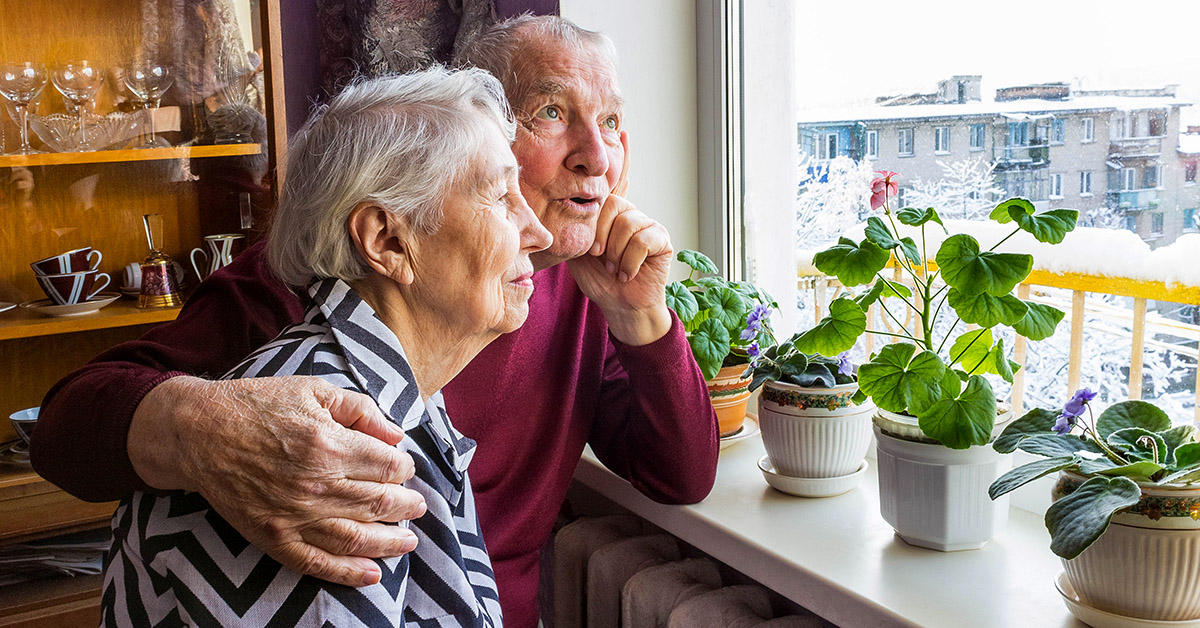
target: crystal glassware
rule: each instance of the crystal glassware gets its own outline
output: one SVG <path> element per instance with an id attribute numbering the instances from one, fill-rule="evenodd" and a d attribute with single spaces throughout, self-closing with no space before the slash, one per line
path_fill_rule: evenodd
<path id="1" fill-rule="evenodd" d="M 16 152 L 20 154 L 29 154 L 35 152 L 29 145 L 27 117 L 29 105 L 42 93 L 47 80 L 45 68 L 32 62 L 16 62 L 14 63 L 4 63 L 0 68 L 0 95 L 11 102 L 16 112 L 20 129 L 20 147 Z"/>
<path id="2" fill-rule="evenodd" d="M 59 64 L 52 73 L 51 80 L 55 87 L 70 104 L 74 106 L 77 117 L 79 139 L 79 150 L 90 150 L 86 128 L 86 115 L 89 109 L 89 105 L 103 84 L 104 74 L 100 68 L 85 60 Z"/>
<path id="3" fill-rule="evenodd" d="M 147 139 L 141 148 L 150 148 L 160 146 L 170 146 L 167 142 L 157 137 L 155 133 L 154 116 L 163 96 L 172 85 L 174 79 L 168 66 L 152 59 L 139 59 L 126 64 L 121 72 L 124 84 L 143 107 L 148 129 Z"/>

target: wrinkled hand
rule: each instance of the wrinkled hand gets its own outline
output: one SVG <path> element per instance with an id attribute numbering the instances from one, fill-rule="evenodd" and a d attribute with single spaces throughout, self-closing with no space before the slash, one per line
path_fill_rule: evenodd
<path id="1" fill-rule="evenodd" d="M 673 256 L 673 249 L 667 229 L 640 211 L 623 196 L 627 192 L 630 157 L 627 134 L 622 131 L 621 138 L 624 149 L 624 165 L 619 179 L 604 204 L 599 214 L 594 242 L 588 254 L 568 261 L 568 267 L 583 293 L 602 309 L 612 332 L 622 342 L 632 345 L 644 345 L 659 339 L 670 329 L 671 319 L 665 303 L 665 289 Z"/>
<path id="2" fill-rule="evenodd" d="M 381 575 L 372 558 L 402 555 L 416 547 L 416 535 L 405 527 L 378 523 L 410 520 L 426 513 L 423 496 L 400 485 L 414 475 L 412 456 L 393 447 L 404 437 L 399 427 L 387 420 L 370 397 L 342 389 L 313 377 L 286 377 L 216 381 L 177 376 L 162 383 L 143 398 L 134 415 L 128 439 L 129 456 L 140 477 L 154 488 L 197 491 L 246 539 L 290 569 L 353 587 L 378 582 Z"/>

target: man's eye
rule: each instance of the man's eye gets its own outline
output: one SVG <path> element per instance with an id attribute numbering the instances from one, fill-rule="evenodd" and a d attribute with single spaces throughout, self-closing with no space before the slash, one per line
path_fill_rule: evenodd
<path id="1" fill-rule="evenodd" d="M 603 125 L 606 129 L 612 130 L 616 130 L 618 127 L 618 119 L 614 116 L 610 116 L 604 120 Z"/>
<path id="2" fill-rule="evenodd" d="M 536 116 L 543 119 L 556 121 L 560 119 L 561 115 L 559 108 L 556 106 L 552 105 L 543 108 L 537 112 Z"/>

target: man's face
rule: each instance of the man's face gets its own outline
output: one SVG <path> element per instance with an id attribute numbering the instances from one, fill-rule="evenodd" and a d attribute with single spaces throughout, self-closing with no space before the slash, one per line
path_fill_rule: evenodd
<path id="1" fill-rule="evenodd" d="M 517 79 L 516 93 L 509 96 L 520 124 L 513 150 L 521 167 L 520 181 L 522 193 L 538 218 L 554 237 L 550 248 L 533 256 L 539 269 L 585 254 L 593 244 L 598 214 L 621 173 L 624 151 L 620 138 L 622 101 L 618 91 L 615 68 L 603 54 L 586 45 L 579 49 L 556 42 L 531 42 L 522 46 L 513 69 Z"/>

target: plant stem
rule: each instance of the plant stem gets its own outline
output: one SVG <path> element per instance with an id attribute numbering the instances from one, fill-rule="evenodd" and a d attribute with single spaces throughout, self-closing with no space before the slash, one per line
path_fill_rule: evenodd
<path id="1" fill-rule="evenodd" d="M 1095 425 L 1095 418 L 1092 410 L 1090 404 L 1085 407 L 1087 407 L 1090 420 L 1090 425 L 1084 425 L 1085 434 L 1090 433 L 1093 439 L 1101 448 L 1109 458 L 1113 462 L 1123 466 L 1129 462 L 1111 449 L 1098 435 L 1093 426 Z"/>
<path id="2" fill-rule="evenodd" d="M 905 327 L 903 323 L 892 313 L 890 311 L 882 299 L 879 299 L 879 305 L 884 311 L 900 328 L 904 329 Z M 903 299 L 906 304 L 908 304 L 907 300 Z"/>
<path id="3" fill-rule="evenodd" d="M 898 295 L 900 294 L 898 290 L 896 290 L 894 282 L 890 281 L 883 276 L 882 273 L 877 272 L 877 277 Z M 919 314 L 920 312 L 912 303 L 902 296 L 900 296 L 901 300 L 912 309 Z M 882 303 L 882 296 L 880 302 Z"/>
<path id="4" fill-rule="evenodd" d="M 971 339 L 967 346 L 963 348 L 963 350 L 959 353 L 957 358 L 951 354 L 951 364 L 952 364 L 962 357 L 979 338 L 984 334 L 980 333 L 975 335 L 975 337 Z M 976 369 L 982 363 L 982 359 L 979 364 L 976 365 Z M 975 369 L 973 369 L 969 372 L 973 373 Z M 957 321 L 954 325 L 957 326 Z M 953 331 L 953 327 L 952 329 L 951 331 Z M 985 358 L 986 360 L 986 355 Z"/>
<path id="5" fill-rule="evenodd" d="M 939 353 L 944 347 L 945 342 L 950 338 L 957 326 L 961 321 L 961 319 L 955 321 L 951 328 L 943 339 L 938 348 L 937 353 Z"/>
<path id="6" fill-rule="evenodd" d="M 900 338 L 904 338 L 912 341 L 915 343 L 919 343 L 920 341 L 910 335 L 904 334 L 897 334 L 889 332 L 867 329 L 864 333 L 871 333 L 879 335 L 890 336 Z"/>
<path id="7" fill-rule="evenodd" d="M 1006 241 L 1022 230 L 1019 227 L 1011 233 L 1000 241 L 998 242 L 989 249 L 988 250 L 989 252 L 993 251 Z"/>

